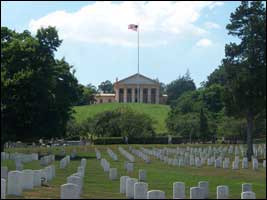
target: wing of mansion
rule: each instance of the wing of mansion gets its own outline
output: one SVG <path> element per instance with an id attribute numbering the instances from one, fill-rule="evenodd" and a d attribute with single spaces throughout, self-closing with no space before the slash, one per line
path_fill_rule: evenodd
<path id="1" fill-rule="evenodd" d="M 140 103 L 144 103 L 157 104 L 162 103 L 160 104 L 165 104 L 167 97 L 167 95 L 160 95 L 160 83 L 143 75 L 139 73 L 138 73 L 121 80 L 116 79 L 116 82 L 113 84 L 115 93 L 103 94 L 105 93 L 96 94 L 95 98 L 97 104 L 100 103 L 109 103 L 113 102 L 126 103 L 135 103 L 133 102 Z"/>

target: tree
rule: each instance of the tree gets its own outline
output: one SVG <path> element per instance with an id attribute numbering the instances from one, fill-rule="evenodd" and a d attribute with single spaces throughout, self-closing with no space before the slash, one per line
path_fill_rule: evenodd
<path id="1" fill-rule="evenodd" d="M 114 92 L 113 87 L 113 83 L 112 85 L 111 81 L 107 80 L 103 82 L 100 82 L 102 83 L 98 86 L 98 90 L 103 92 L 104 93 L 113 93 Z"/>
<path id="2" fill-rule="evenodd" d="M 247 2 L 249 1 L 243 1 L 239 7 L 230 15 L 230 22 L 226 27 L 228 34 L 238 37 L 241 41 L 240 44 L 232 43 L 225 45 L 225 59 L 223 59 L 223 64 L 225 68 L 226 77 L 225 94 L 226 109 L 228 114 L 234 116 L 244 116 L 247 121 L 247 144 L 248 148 L 247 153 L 249 160 L 253 154 L 253 149 L 252 145 L 253 141 L 253 126 L 256 115 L 261 111 L 266 108 L 266 9 L 263 3 L 259 1 Z"/>
<path id="3" fill-rule="evenodd" d="M 169 84 L 167 85 L 166 90 L 168 97 L 167 103 L 170 104 L 174 104 L 177 99 L 185 92 L 187 91 L 191 91 L 196 90 L 196 87 L 193 81 L 190 77 L 190 75 L 188 71 L 185 76 L 180 77 L 177 79 L 173 81 Z"/>
<path id="4" fill-rule="evenodd" d="M 204 84 L 205 87 L 208 87 L 214 84 L 218 84 L 222 86 L 224 86 L 226 81 L 225 78 L 226 80 L 225 73 L 225 69 L 224 65 L 220 65 L 219 68 L 215 69 L 208 77 L 208 79 Z"/>
<path id="5" fill-rule="evenodd" d="M 70 119 L 72 111 L 71 107 L 77 99 L 78 95 L 78 82 L 74 75 L 71 71 L 72 67 L 64 59 L 58 60 L 54 58 L 54 53 L 62 42 L 59 38 L 55 27 L 42 28 L 38 30 L 35 37 L 31 35 L 29 31 L 25 31 L 20 33 L 10 30 L 6 27 L 1 27 L 1 120 L 1 131 L 3 136 L 1 142 L 1 149 L 5 141 L 10 140 L 33 140 L 42 137 L 46 138 L 65 135 L 66 122 Z"/>
<path id="6" fill-rule="evenodd" d="M 208 122 L 207 118 L 204 113 L 203 109 L 202 107 L 200 111 L 199 124 L 199 130 L 200 138 L 204 141 L 208 139 L 209 133 Z"/>

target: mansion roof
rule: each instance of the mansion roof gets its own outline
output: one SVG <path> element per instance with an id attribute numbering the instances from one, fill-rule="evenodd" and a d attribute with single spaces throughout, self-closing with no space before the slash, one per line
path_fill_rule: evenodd
<path id="1" fill-rule="evenodd" d="M 141 74 L 136 73 L 136 74 L 133 75 L 123 79 L 114 83 L 115 85 L 120 84 L 128 84 L 126 85 L 136 84 L 134 85 L 138 84 L 155 85 L 159 85 L 159 82 L 156 81 L 145 76 Z"/>

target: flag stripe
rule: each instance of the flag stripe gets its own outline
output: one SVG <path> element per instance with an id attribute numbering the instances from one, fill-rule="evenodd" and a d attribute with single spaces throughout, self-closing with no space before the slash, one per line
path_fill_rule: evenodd
<path id="1" fill-rule="evenodd" d="M 128 27 L 128 29 L 133 29 L 131 30 L 137 31 L 138 25 L 133 24 L 129 24 Z"/>

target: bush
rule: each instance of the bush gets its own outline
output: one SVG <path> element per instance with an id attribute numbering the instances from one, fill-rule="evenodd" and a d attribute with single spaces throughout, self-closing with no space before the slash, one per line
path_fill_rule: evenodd
<path id="1" fill-rule="evenodd" d="M 126 136 L 131 137 L 150 137 L 155 135 L 154 129 L 152 125 L 153 123 L 152 119 L 148 115 L 134 111 L 128 108 L 121 108 L 114 110 L 110 111 L 106 111 L 98 114 L 91 118 L 88 118 L 85 123 L 88 124 L 88 132 L 89 132 L 96 136 L 113 137 L 122 137 Z"/>

